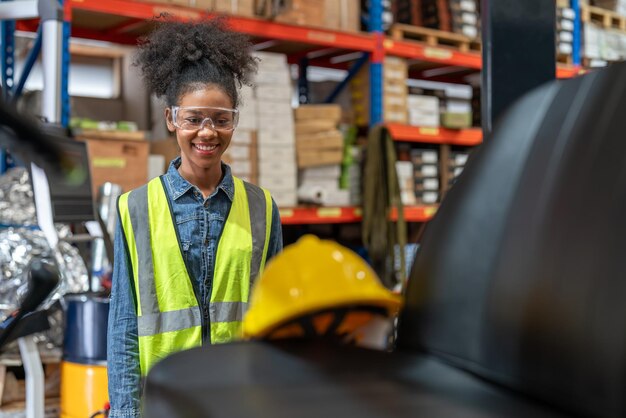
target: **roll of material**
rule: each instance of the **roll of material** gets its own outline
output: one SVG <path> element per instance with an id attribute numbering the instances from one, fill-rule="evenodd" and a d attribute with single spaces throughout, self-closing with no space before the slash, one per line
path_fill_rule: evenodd
<path id="1" fill-rule="evenodd" d="M 328 198 L 328 191 L 323 187 L 318 185 L 307 184 L 300 186 L 297 192 L 299 202 L 318 204 L 322 205 Z"/>

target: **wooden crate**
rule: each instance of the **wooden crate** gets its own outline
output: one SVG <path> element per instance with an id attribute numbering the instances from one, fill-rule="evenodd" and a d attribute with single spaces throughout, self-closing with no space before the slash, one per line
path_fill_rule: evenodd
<path id="1" fill-rule="evenodd" d="M 393 39 L 399 41 L 417 41 L 435 47 L 452 47 L 463 52 L 475 51 L 480 53 L 481 49 L 481 43 L 463 35 L 432 29 L 403 24 L 394 24 L 391 28 L 390 32 Z"/>

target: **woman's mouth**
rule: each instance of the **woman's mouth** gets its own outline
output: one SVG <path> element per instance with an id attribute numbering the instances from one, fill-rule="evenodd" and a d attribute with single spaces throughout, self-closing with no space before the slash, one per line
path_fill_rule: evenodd
<path id="1" fill-rule="evenodd" d="M 212 154 L 215 152 L 219 145 L 217 144 L 192 143 L 192 147 L 196 149 L 199 153 L 207 155 Z"/>

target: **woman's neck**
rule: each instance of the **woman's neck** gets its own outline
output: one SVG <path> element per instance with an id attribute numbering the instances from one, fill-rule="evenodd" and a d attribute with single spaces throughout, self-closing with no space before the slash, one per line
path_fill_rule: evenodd
<path id="1" fill-rule="evenodd" d="M 221 163 L 208 168 L 205 168 L 181 164 L 178 169 L 179 174 L 186 180 L 193 185 L 199 188 L 205 199 L 213 193 L 219 184 L 222 178 L 222 172 Z"/>

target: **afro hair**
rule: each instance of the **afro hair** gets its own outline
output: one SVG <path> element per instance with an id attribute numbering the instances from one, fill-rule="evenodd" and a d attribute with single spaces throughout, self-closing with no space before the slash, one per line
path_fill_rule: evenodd
<path id="1" fill-rule="evenodd" d="M 239 105 L 238 89 L 243 85 L 251 85 L 251 77 L 257 69 L 257 60 L 249 54 L 251 43 L 246 35 L 229 31 L 224 18 L 220 17 L 197 22 L 180 22 L 167 15 L 162 15 L 155 19 L 158 27 L 139 43 L 139 49 L 135 57 L 135 63 L 140 69 L 148 89 L 159 97 L 164 97 L 168 106 L 175 105 L 183 95 L 209 84 L 217 85 L 232 99 L 234 109 Z"/>

